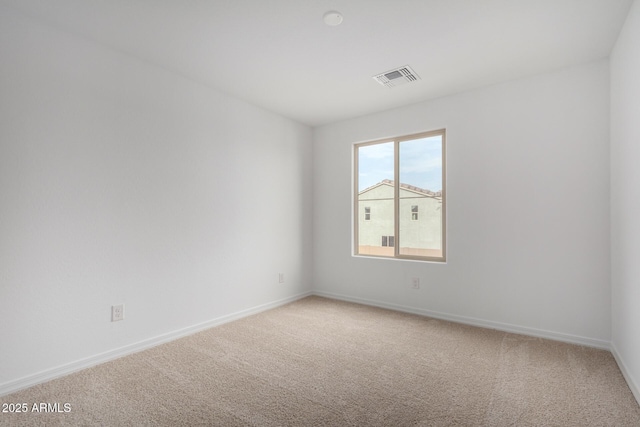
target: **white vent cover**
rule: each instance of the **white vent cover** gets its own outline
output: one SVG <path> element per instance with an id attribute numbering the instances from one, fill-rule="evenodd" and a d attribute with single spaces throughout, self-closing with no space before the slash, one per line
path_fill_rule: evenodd
<path id="1" fill-rule="evenodd" d="M 373 76 L 374 80 L 383 85 L 389 87 L 394 87 L 421 79 L 408 65 L 406 66 L 395 69 Z"/>

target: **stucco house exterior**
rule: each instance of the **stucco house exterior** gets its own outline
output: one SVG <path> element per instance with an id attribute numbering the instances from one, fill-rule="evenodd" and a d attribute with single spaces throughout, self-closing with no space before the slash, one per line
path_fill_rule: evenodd
<path id="1" fill-rule="evenodd" d="M 396 244 L 400 245 L 399 251 L 400 255 L 441 256 L 442 252 L 442 192 L 436 192 L 401 183 L 400 188 L 399 219 L 399 239 L 395 235 L 393 214 L 394 206 L 394 180 L 384 180 L 359 192 L 358 197 L 358 254 L 385 255 L 393 256 Z"/>

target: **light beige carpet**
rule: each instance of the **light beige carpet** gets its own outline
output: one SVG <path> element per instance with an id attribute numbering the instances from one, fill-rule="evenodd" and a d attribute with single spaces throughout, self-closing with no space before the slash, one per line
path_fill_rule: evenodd
<path id="1" fill-rule="evenodd" d="M 1 403 L 49 403 L 70 404 L 70 413 L 0 414 L 1 425 L 28 425 L 175 426 L 180 425 L 247 426 L 640 426 L 640 411 L 610 352 L 458 324 L 317 297 L 310 297 L 285 306 L 212 329 L 7 396 L 0 397 Z"/>

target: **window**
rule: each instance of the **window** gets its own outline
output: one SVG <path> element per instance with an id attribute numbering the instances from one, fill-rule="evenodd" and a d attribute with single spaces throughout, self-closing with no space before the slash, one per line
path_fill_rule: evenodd
<path id="1" fill-rule="evenodd" d="M 390 139 L 356 144 L 354 155 L 354 241 L 355 255 L 361 255 L 436 261 L 446 261 L 445 168 L 445 129 Z M 372 208 L 376 213 L 375 217 L 370 216 Z"/>
<path id="2" fill-rule="evenodd" d="M 411 219 L 415 221 L 416 220 L 418 220 L 418 205 L 412 205 L 411 208 Z"/>
<path id="3" fill-rule="evenodd" d="M 394 236 L 382 236 L 382 246 L 385 247 L 394 247 L 395 241 Z"/>

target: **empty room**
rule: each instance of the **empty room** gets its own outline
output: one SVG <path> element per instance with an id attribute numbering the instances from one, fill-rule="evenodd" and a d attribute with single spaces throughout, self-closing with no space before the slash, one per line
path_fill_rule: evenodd
<path id="1" fill-rule="evenodd" d="M 640 77 L 640 0 L 179 0 L 0 0 L 0 425 L 429 426 L 640 426 L 640 411 Z"/>

